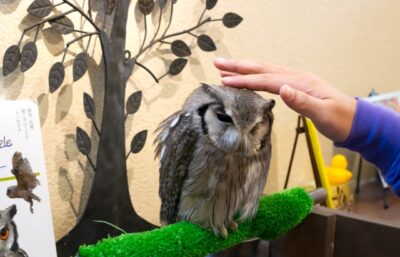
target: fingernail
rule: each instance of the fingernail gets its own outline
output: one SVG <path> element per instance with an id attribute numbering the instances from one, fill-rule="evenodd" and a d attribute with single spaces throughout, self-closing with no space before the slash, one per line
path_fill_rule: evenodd
<path id="1" fill-rule="evenodd" d="M 222 63 L 226 61 L 226 59 L 221 57 L 217 57 L 213 60 L 218 63 Z"/>
<path id="2" fill-rule="evenodd" d="M 291 99 L 294 95 L 295 92 L 294 91 L 291 87 L 285 84 L 286 85 L 283 85 L 281 89 L 282 93 L 282 96 L 283 94 L 286 98 Z"/>
<path id="3" fill-rule="evenodd" d="M 229 83 L 233 81 L 233 78 L 231 77 L 223 77 L 222 80 L 223 83 L 225 84 Z"/>

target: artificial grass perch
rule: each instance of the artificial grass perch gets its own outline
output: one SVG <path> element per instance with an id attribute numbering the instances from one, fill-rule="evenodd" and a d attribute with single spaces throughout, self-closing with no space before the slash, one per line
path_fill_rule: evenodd
<path id="1" fill-rule="evenodd" d="M 105 239 L 99 242 L 95 245 L 85 246 L 81 246 L 79 250 L 79 256 L 84 257 L 111 257 L 115 256 L 122 257 L 175 257 L 179 256 L 190 257 L 203 257 L 210 253 L 217 252 L 235 245 L 249 239 L 258 238 L 269 240 L 277 239 L 285 234 L 298 224 L 311 212 L 314 201 L 310 195 L 303 189 L 299 188 L 295 188 L 270 195 L 261 198 L 258 211 L 255 218 L 240 224 L 236 231 L 230 233 L 227 239 L 216 236 L 211 232 L 191 223 L 185 222 L 180 222 L 154 230 L 141 233 L 124 234 L 117 237 Z"/>

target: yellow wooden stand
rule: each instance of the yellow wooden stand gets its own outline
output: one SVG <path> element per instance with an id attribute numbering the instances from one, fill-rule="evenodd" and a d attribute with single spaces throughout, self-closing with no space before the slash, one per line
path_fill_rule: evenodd
<path id="1" fill-rule="evenodd" d="M 343 206 L 348 207 L 349 203 L 352 199 L 350 190 L 348 184 L 353 174 L 347 170 L 347 161 L 344 156 L 335 156 L 333 160 L 333 165 L 330 167 L 326 166 L 322 156 L 322 153 L 318 137 L 318 133 L 316 128 L 312 121 L 307 118 L 299 116 L 296 131 L 296 136 L 290 161 L 284 188 L 287 188 L 288 182 L 297 144 L 298 136 L 301 133 L 305 133 L 311 161 L 316 187 L 324 187 L 327 193 L 327 198 L 325 202 L 325 205 L 330 208 L 342 208 Z"/>

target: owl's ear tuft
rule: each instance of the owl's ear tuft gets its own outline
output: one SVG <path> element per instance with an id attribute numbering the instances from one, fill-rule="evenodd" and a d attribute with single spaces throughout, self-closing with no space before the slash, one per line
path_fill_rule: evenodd
<path id="1" fill-rule="evenodd" d="M 275 100 L 271 99 L 267 100 L 266 99 L 266 104 L 264 106 L 265 110 L 269 110 L 268 111 L 272 110 L 275 105 Z"/>
<path id="2" fill-rule="evenodd" d="M 6 209 L 5 212 L 8 217 L 9 220 L 12 220 L 15 215 L 16 215 L 17 211 L 16 205 L 15 204 L 11 206 Z"/>
<path id="3" fill-rule="evenodd" d="M 208 95 L 216 101 L 222 103 L 222 101 L 217 92 L 217 90 L 211 86 L 207 84 L 203 83 L 201 83 L 201 87 L 202 91 Z"/>
<path id="4" fill-rule="evenodd" d="M 205 83 L 201 83 L 201 88 L 205 93 L 210 94 L 210 93 L 212 90 L 211 86 Z"/>

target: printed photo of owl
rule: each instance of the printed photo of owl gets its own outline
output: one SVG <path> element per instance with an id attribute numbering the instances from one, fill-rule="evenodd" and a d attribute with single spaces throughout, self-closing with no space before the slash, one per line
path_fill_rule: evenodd
<path id="1" fill-rule="evenodd" d="M 27 253 L 23 249 L 19 248 L 18 241 L 18 234 L 16 224 L 12 221 L 17 212 L 17 209 L 15 205 L 13 205 L 4 210 L 0 211 L 0 257 L 28 257 Z"/>
<path id="2" fill-rule="evenodd" d="M 8 187 L 7 192 L 7 196 L 10 198 L 21 198 L 30 203 L 30 210 L 33 214 L 33 200 L 40 202 L 41 199 L 32 192 L 40 183 L 36 176 L 33 172 L 28 159 L 27 158 L 23 158 L 21 152 L 15 152 L 12 159 L 12 164 L 13 168 L 11 172 L 15 177 L 18 185 Z"/>
<path id="3" fill-rule="evenodd" d="M 273 121 L 272 109 L 275 104 L 274 100 L 266 99 L 251 91 L 204 84 L 192 92 L 185 102 L 181 110 L 175 113 L 162 122 L 156 132 L 159 133 L 155 141 L 156 145 L 156 156 L 160 158 L 159 181 L 159 195 L 161 199 L 161 207 L 160 216 L 162 224 L 170 224 L 181 220 L 185 220 L 199 225 L 210 230 L 223 237 L 227 237 L 229 230 L 235 230 L 241 221 L 254 217 L 258 207 L 258 201 L 263 192 L 267 177 L 271 155 L 271 132 Z"/>

